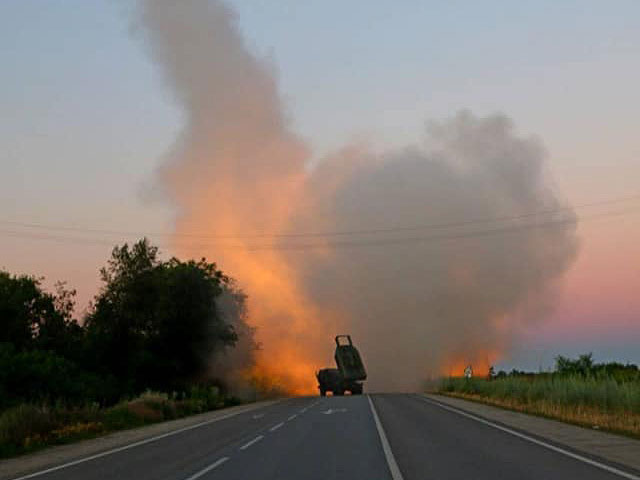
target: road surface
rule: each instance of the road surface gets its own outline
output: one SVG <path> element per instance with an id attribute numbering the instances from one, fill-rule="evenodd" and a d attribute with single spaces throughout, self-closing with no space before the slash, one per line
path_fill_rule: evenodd
<path id="1" fill-rule="evenodd" d="M 472 416 L 417 395 L 393 394 L 316 398 L 293 398 L 150 441 L 95 458 L 81 459 L 21 478 L 89 480 L 142 479 L 164 480 L 267 479 L 372 479 L 376 480 L 449 479 L 564 479 L 597 480 L 626 478 L 640 480 L 640 476 L 603 462 Z"/>

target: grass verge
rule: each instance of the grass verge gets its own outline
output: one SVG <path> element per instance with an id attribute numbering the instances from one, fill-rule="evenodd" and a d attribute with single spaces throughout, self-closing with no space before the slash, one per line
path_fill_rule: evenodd
<path id="1" fill-rule="evenodd" d="M 530 414 L 558 420 L 590 428 L 600 429 L 633 437 L 640 438 L 640 382 L 617 382 L 611 379 L 604 379 L 577 377 L 563 377 L 551 375 L 537 375 L 526 377 L 510 377 L 501 379 L 457 378 L 443 379 L 438 389 L 438 393 Z"/>

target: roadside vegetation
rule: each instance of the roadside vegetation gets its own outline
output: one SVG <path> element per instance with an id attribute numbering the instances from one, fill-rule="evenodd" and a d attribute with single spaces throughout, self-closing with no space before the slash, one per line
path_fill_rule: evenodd
<path id="1" fill-rule="evenodd" d="M 145 239 L 134 244 L 115 247 L 108 263 L 101 271 L 102 287 L 81 319 L 75 319 L 75 292 L 58 283 L 54 294 L 44 290 L 41 279 L 0 271 L 0 458 L 30 451 L 52 444 L 63 443 L 112 431 L 185 416 L 239 403 L 239 399 L 230 395 L 227 382 L 230 377 L 229 362 L 216 362 L 234 349 L 242 339 L 245 348 L 254 349 L 251 329 L 243 323 L 245 295 L 236 289 L 232 280 L 206 260 L 183 262 L 175 258 L 165 261 L 159 259 L 158 250 Z M 235 312 L 233 320 L 226 314 L 219 299 L 224 298 L 225 309 Z M 256 391 L 245 398 L 256 399 Z M 243 358 L 253 358 L 251 350 Z"/>
<path id="2" fill-rule="evenodd" d="M 560 356 L 556 358 L 556 366 L 553 372 L 530 373 L 517 371 L 496 373 L 484 378 L 451 377 L 443 379 L 439 387 L 439 393 L 481 402 L 523 412 L 552 418 L 592 428 L 601 429 L 636 437 L 640 437 L 640 371 L 636 365 L 615 363 L 594 363 L 592 355 L 588 354 L 575 359 Z"/>
<path id="3" fill-rule="evenodd" d="M 62 444 L 94 437 L 111 432 L 184 417 L 241 403 L 238 399 L 221 394 L 217 387 L 195 387 L 188 392 L 170 394 L 148 391 L 130 400 L 124 400 L 110 407 L 102 407 L 96 403 L 80 406 L 64 406 L 60 404 L 22 404 L 4 411 L 0 416 L 0 458 L 26 453 L 51 445 Z"/>

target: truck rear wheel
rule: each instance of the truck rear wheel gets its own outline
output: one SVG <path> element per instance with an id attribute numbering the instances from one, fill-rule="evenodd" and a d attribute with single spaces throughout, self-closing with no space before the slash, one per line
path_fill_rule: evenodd
<path id="1" fill-rule="evenodd" d="M 325 395 L 326 397 L 326 390 L 322 389 L 320 389 L 320 396 L 324 397 Z"/>

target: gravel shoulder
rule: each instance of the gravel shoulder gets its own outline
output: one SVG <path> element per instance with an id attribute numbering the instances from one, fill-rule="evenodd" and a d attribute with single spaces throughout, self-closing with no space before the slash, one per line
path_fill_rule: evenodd
<path id="1" fill-rule="evenodd" d="M 456 398 L 433 394 L 422 394 L 427 398 L 512 428 L 523 431 L 580 452 L 640 471 L 640 441 L 626 437 L 581 427 L 554 420 L 548 419 Z"/>
<path id="2" fill-rule="evenodd" d="M 204 422 L 210 423 L 271 405 L 281 400 L 270 400 L 216 410 L 180 419 L 163 422 L 133 429 L 119 431 L 96 438 L 65 445 L 55 446 L 30 454 L 0 461 L 0 480 L 10 479 L 36 471 L 42 470 L 78 459 L 100 454 L 138 442 L 149 441 L 153 438 L 198 425 Z"/>

